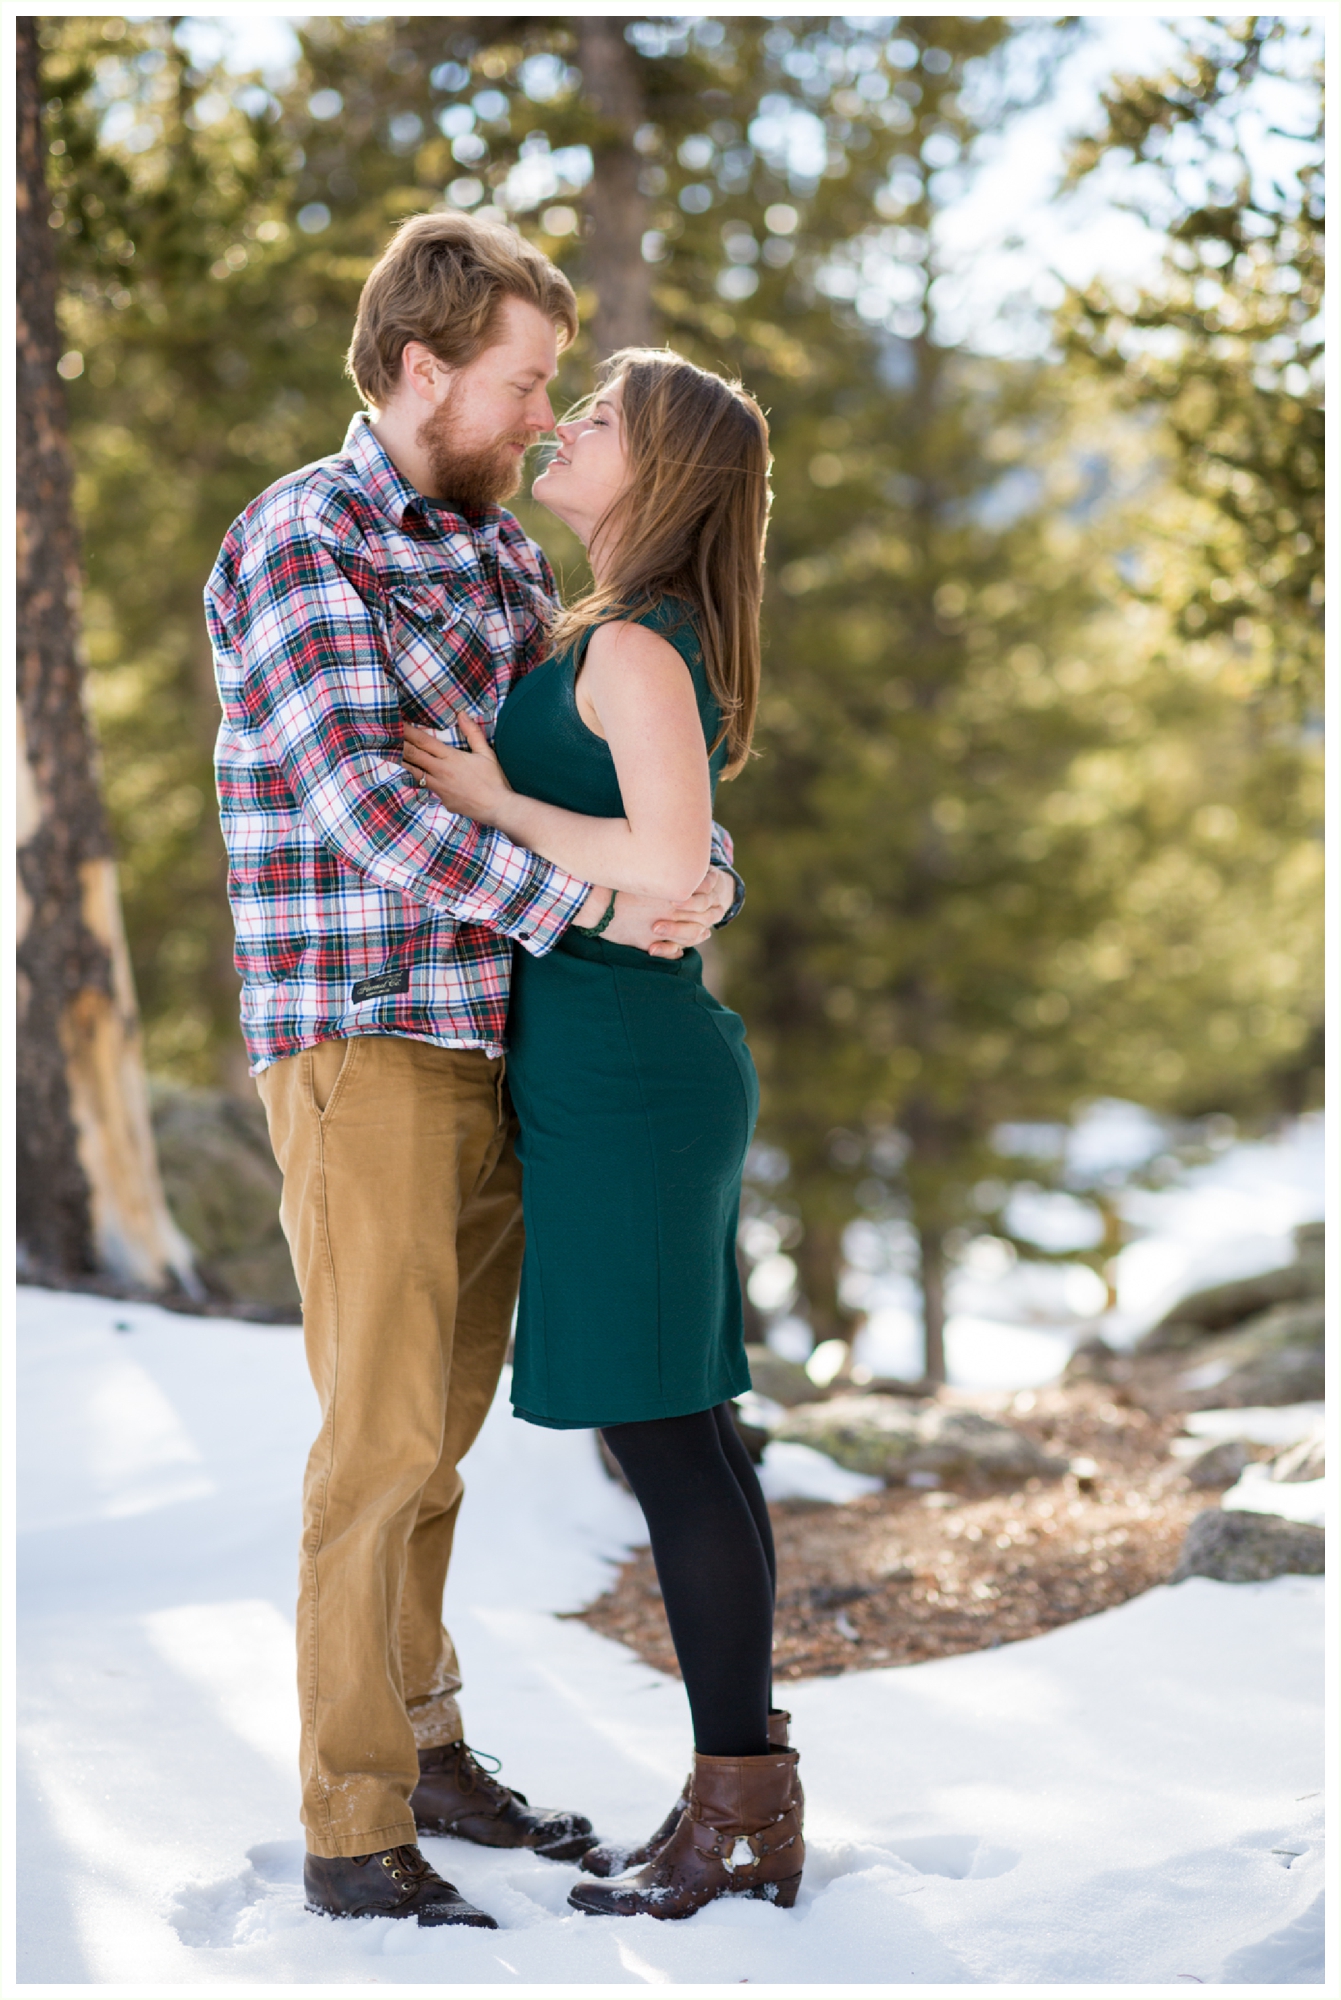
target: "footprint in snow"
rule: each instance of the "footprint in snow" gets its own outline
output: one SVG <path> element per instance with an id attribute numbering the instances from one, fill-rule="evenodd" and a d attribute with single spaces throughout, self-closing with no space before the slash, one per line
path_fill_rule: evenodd
<path id="1" fill-rule="evenodd" d="M 879 1867 L 892 1868 L 911 1877 L 934 1877 L 957 1880 L 982 1880 L 1004 1875 L 1019 1865 L 1021 1854 L 973 1835 L 931 1835 L 901 1838 L 882 1844 L 849 1842 L 807 1844 L 806 1886 L 815 1891 L 839 1879 Z"/>
<path id="2" fill-rule="evenodd" d="M 1022 1858 L 1015 1850 L 991 1844 L 977 1835 L 936 1835 L 903 1839 L 890 1843 L 890 1851 L 921 1874 L 960 1880 L 979 1880 L 997 1877 L 1012 1871 Z"/>
<path id="3" fill-rule="evenodd" d="M 194 1948 L 220 1949 L 246 1946 L 280 1930 L 325 1920 L 306 1911 L 303 1885 L 304 1843 L 296 1840 L 259 1843 L 247 1851 L 246 1865 L 237 1873 L 210 1881 L 192 1880 L 181 1885 L 167 1914 L 182 1943 Z M 425 1836 L 420 1843 L 427 1859 L 471 1901 L 493 1914 L 502 1930 L 522 1930 L 554 1919 L 576 1921 L 566 1899 L 570 1888 L 580 1877 L 577 1870 L 524 1851 L 481 1850 L 459 1841 Z M 368 1947 L 403 1956 L 423 1948 L 439 1934 L 402 1920 L 387 1924 L 375 1918 L 364 1921 Z"/>
<path id="4" fill-rule="evenodd" d="M 247 1851 L 246 1865 L 235 1874 L 210 1881 L 193 1880 L 179 1887 L 167 1917 L 183 1943 L 192 1948 L 236 1948 L 304 1923 L 321 1922 L 304 1910 L 303 1873 L 304 1847 L 301 1841 L 260 1842 Z M 908 1894 L 922 1879 L 982 1880 L 1004 1875 L 1019 1864 L 1020 1854 L 973 1835 L 924 1835 L 881 1843 L 812 1841 L 808 1849 L 803 1896 L 807 1903 L 839 1881 L 878 1869 L 908 1878 Z M 422 1847 L 434 1866 L 472 1900 L 492 1913 L 504 1931 L 525 1929 L 548 1921 L 572 1919 L 565 1898 L 577 1871 L 530 1854 L 475 1849 L 452 1840 L 425 1838 Z M 379 1929 L 378 1947 L 398 1956 L 424 1947 L 417 1926 L 388 1925 L 396 1935 L 382 1940 Z"/>
<path id="5" fill-rule="evenodd" d="M 304 1921 L 302 1872 L 305 1847 L 300 1841 L 261 1842 L 248 1851 L 246 1864 L 238 1873 L 211 1881 L 192 1880 L 179 1887 L 167 1918 L 184 1944 L 194 1948 L 226 1948 L 246 1943 L 256 1936 Z"/>

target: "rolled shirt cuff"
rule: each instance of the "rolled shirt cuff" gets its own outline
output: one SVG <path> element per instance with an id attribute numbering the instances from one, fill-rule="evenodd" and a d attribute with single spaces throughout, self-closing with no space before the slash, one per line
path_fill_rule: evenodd
<path id="1" fill-rule="evenodd" d="M 517 904 L 494 920 L 492 927 L 511 938 L 534 956 L 544 956 L 557 945 L 562 935 L 580 912 L 590 893 L 592 885 L 557 870 L 551 870 L 551 880 L 541 888 L 517 899 Z"/>

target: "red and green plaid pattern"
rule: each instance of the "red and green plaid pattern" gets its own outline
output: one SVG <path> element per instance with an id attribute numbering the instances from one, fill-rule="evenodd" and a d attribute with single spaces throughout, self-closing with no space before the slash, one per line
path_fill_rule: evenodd
<path id="1" fill-rule="evenodd" d="M 359 1033 L 390 1033 L 496 1053 L 503 1044 L 513 939 L 536 954 L 549 950 L 584 902 L 589 886 L 414 788 L 400 762 L 404 719 L 448 733 L 450 713 L 464 706 L 490 731 L 511 683 L 543 659 L 554 584 L 546 559 L 506 512 L 475 521 L 428 503 L 398 475 L 362 414 L 352 421 L 342 450 L 275 483 L 230 528 L 205 592 L 223 714 L 216 765 L 242 989 L 242 1024 L 254 1072 L 317 1041 Z"/>

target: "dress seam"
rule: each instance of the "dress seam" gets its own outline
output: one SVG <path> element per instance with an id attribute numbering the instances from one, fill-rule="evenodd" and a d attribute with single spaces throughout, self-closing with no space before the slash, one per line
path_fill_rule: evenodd
<path id="1" fill-rule="evenodd" d="M 662 1192 L 654 1130 L 646 1098 L 641 1066 L 625 1008 L 621 985 L 616 968 L 612 966 L 610 972 L 632 1070 L 636 1082 L 643 1119 L 655 1198 L 654 1205 L 656 1249 L 656 1345 L 658 1394 L 663 1410 L 666 1400 L 663 1358 L 663 1288 L 664 1254 L 662 1234 Z"/>

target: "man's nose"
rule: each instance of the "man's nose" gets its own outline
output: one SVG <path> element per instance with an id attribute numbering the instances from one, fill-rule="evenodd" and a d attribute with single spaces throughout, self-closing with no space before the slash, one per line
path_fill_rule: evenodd
<path id="1" fill-rule="evenodd" d="M 553 409 L 548 396 L 543 390 L 532 398 L 528 411 L 528 426 L 539 432 L 547 432 L 555 429 L 555 421 Z"/>

